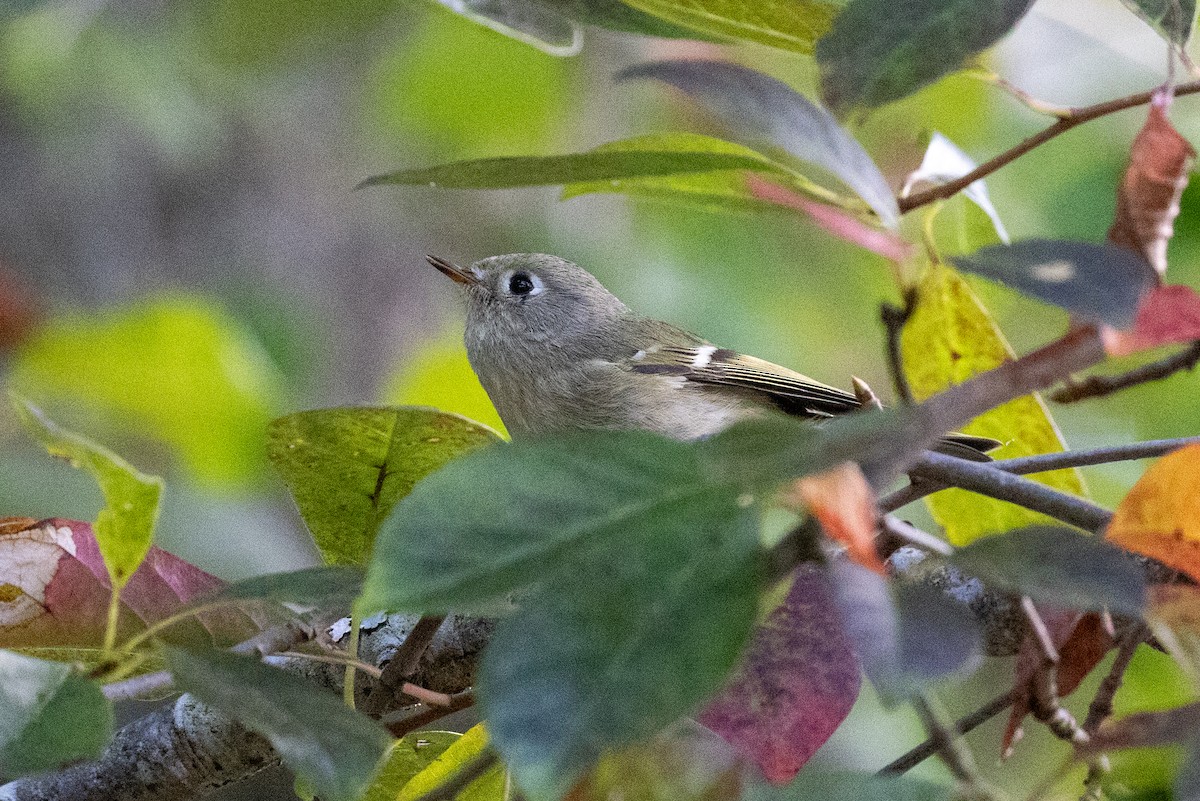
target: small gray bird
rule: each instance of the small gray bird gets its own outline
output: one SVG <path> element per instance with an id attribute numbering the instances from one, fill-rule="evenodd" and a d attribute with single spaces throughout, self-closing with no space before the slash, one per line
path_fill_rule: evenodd
<path id="1" fill-rule="evenodd" d="M 643 429 L 684 440 L 708 436 L 739 420 L 770 408 L 816 420 L 855 410 L 862 405 L 854 395 L 778 365 L 714 345 L 678 327 L 634 313 L 580 266 L 547 254 L 510 254 L 483 259 L 464 269 L 434 255 L 426 257 L 433 266 L 464 287 L 467 303 L 465 341 L 470 363 L 513 438 L 572 429 Z M 993 440 L 956 434 L 946 438 L 955 450 L 985 451 L 999 444 Z"/>

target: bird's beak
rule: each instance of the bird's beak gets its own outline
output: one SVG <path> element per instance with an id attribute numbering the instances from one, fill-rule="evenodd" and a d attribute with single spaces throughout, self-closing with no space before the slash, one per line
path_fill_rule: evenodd
<path id="1" fill-rule="evenodd" d="M 457 283 L 468 285 L 478 285 L 482 279 L 482 275 L 472 267 L 463 268 L 456 265 L 451 262 L 437 256 L 427 255 L 426 259 L 431 265 Z"/>

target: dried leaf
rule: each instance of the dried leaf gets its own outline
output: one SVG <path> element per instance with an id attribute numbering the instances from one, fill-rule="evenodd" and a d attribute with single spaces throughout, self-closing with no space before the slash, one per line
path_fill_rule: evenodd
<path id="1" fill-rule="evenodd" d="M 1105 535 L 1109 540 L 1129 550 L 1147 555 L 1200 581 L 1200 445 L 1191 445 L 1164 456 L 1142 476 L 1118 506 Z"/>
<path id="2" fill-rule="evenodd" d="M 0 528 L 0 647 L 16 648 L 45 657 L 87 661 L 89 654 L 103 643 L 111 584 L 90 525 L 77 521 L 53 519 L 38 522 L 27 518 L 8 518 Z M 122 591 L 118 632 L 126 637 L 182 609 L 190 601 L 225 586 L 219 579 L 154 546 Z M 233 611 L 212 611 L 171 628 L 166 634 L 181 640 L 197 637 L 223 644 L 240 641 L 258 629 L 243 614 Z"/>
<path id="3" fill-rule="evenodd" d="M 1132 143 L 1130 162 L 1118 190 L 1115 219 L 1107 234 L 1109 241 L 1141 254 L 1160 276 L 1164 276 L 1167 269 L 1167 245 L 1173 234 L 1173 224 L 1180 211 L 1180 200 L 1197 153 L 1188 142 L 1171 124 L 1165 113 L 1171 96 L 1158 94 L 1150 105 L 1147 120 Z"/>
<path id="4" fill-rule="evenodd" d="M 699 721 L 722 736 L 760 767 L 770 782 L 789 781 L 844 720 L 857 698 L 860 686 L 860 670 L 846 634 L 825 571 L 813 565 L 803 565 L 795 571 L 787 598 L 754 631 L 750 645 L 736 676 L 699 716 Z"/>
<path id="5" fill-rule="evenodd" d="M 862 565 L 882 575 L 887 575 L 887 571 L 879 556 L 874 542 L 877 525 L 878 510 L 874 493 L 858 465 L 852 462 L 846 462 L 834 468 L 796 481 L 787 492 L 789 505 L 806 507 L 817 519 L 828 536 L 847 546 L 850 557 Z"/>

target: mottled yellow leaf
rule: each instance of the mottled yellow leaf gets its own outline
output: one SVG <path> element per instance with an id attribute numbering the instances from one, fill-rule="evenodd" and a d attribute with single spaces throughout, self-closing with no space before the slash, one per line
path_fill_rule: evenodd
<path id="1" fill-rule="evenodd" d="M 921 400 L 1013 358 L 1013 353 L 993 319 L 964 280 L 948 266 L 931 265 L 917 286 L 917 306 L 901 335 L 903 367 L 916 400 Z M 970 422 L 962 432 L 996 439 L 1005 445 L 990 454 L 999 459 L 1062 451 L 1065 445 L 1040 396 L 1030 394 L 996 408 Z M 928 497 L 929 509 L 952 543 L 962 546 L 982 536 L 1045 521 L 1045 517 L 1006 502 L 994 500 L 953 488 Z M 1060 470 L 1033 477 L 1054 488 L 1080 495 L 1086 495 L 1081 476 L 1074 470 Z"/>

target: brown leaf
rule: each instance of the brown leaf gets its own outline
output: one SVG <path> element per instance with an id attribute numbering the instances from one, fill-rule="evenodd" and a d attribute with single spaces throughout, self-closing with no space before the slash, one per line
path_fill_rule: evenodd
<path id="1" fill-rule="evenodd" d="M 878 509 L 874 493 L 858 465 L 849 461 L 823 472 L 800 479 L 791 485 L 784 502 L 793 508 L 802 505 L 815 516 L 828 536 L 846 546 L 853 560 L 881 575 L 887 576 L 887 571 L 878 553 L 875 543 Z"/>
<path id="2" fill-rule="evenodd" d="M 84 522 L 59 519 L 8 518 L 0 521 L 0 647 L 26 649 L 51 658 L 58 653 L 79 659 L 103 643 L 111 584 L 90 526 Z M 193 599 L 223 587 L 225 582 L 154 546 L 122 591 L 118 633 L 123 639 L 143 630 L 146 626 L 174 614 Z M 171 628 L 168 634 L 184 639 L 199 637 L 222 644 L 240 641 L 258 629 L 245 615 L 233 610 L 217 610 Z"/>
<path id="3" fill-rule="evenodd" d="M 1167 269 L 1167 244 L 1173 234 L 1173 223 L 1180 210 L 1180 200 L 1197 153 L 1184 137 L 1177 132 L 1168 120 L 1166 112 L 1171 99 L 1170 94 L 1158 93 L 1151 103 L 1146 121 L 1131 147 L 1130 162 L 1118 190 L 1115 219 L 1108 233 L 1108 240 L 1141 254 L 1160 276 L 1164 276 Z"/>
<path id="4" fill-rule="evenodd" d="M 1059 661 L 1056 674 L 1058 694 L 1061 698 L 1069 695 L 1098 664 L 1114 645 L 1113 634 L 1100 614 L 1038 608 L 1059 654 Z M 1014 702 L 1002 743 L 1002 753 L 1007 759 L 1020 735 L 1021 724 L 1031 710 L 1032 682 L 1043 662 L 1043 654 L 1035 634 L 1031 631 L 1026 634 L 1017 657 L 1014 687 Z"/>

